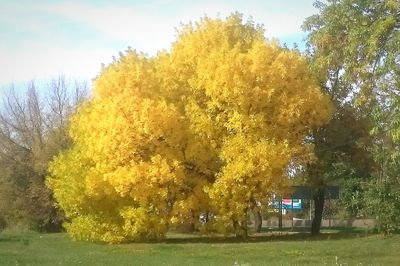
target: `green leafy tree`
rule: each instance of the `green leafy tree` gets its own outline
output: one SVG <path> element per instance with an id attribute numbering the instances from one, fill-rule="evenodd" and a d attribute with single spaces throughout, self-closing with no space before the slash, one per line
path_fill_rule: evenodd
<path id="1" fill-rule="evenodd" d="M 324 197 L 323 190 L 327 183 L 336 182 L 334 176 L 341 178 L 345 175 L 336 175 L 333 166 L 347 164 L 349 169 L 355 168 L 362 171 L 357 175 L 364 176 L 370 176 L 376 166 L 369 161 L 374 156 L 369 147 L 375 143 L 366 134 L 373 126 L 369 114 L 378 106 L 383 107 L 388 104 L 388 99 L 398 95 L 398 85 L 399 35 L 400 20 L 399 11 L 399 2 L 394 0 L 329 0 L 325 2 L 318 1 L 314 4 L 320 10 L 319 14 L 309 17 L 302 26 L 309 32 L 308 40 L 309 44 L 308 51 L 312 59 L 312 68 L 319 78 L 322 85 L 330 96 L 336 108 L 336 113 L 331 123 L 327 126 L 315 132 L 312 137 L 316 152 L 317 160 L 308 166 L 308 183 L 316 188 L 315 205 L 315 217 L 312 224 L 312 233 L 318 235 L 321 221 Z M 333 126 L 337 121 L 346 124 L 340 116 L 345 112 L 356 119 L 352 123 L 345 125 L 351 128 L 358 127 L 361 131 L 343 142 L 340 133 L 333 135 L 339 128 Z M 360 157 L 364 157 L 363 164 L 357 166 L 346 162 L 358 162 Z"/>
<path id="2" fill-rule="evenodd" d="M 385 234 L 389 234 L 394 231 L 400 229 L 400 135 L 400 97 L 395 90 L 390 98 L 388 98 L 384 105 L 377 105 L 372 115 L 372 119 L 375 121 L 372 133 L 374 140 L 371 150 L 377 165 L 377 170 L 374 174 L 374 179 L 367 184 L 365 199 L 366 203 L 366 209 L 367 213 L 377 219 L 378 223 L 378 229 Z M 397 92 L 399 87 L 399 74 L 396 78 L 397 88 Z"/>
<path id="3" fill-rule="evenodd" d="M 365 206 L 365 186 L 364 182 L 360 182 L 359 178 L 355 177 L 351 177 L 347 179 L 341 184 L 340 199 L 341 206 L 344 206 L 348 214 L 352 217 L 364 216 Z"/>

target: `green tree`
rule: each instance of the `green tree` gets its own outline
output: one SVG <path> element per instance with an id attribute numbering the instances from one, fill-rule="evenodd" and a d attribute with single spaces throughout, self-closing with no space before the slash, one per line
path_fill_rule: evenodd
<path id="1" fill-rule="evenodd" d="M 374 179 L 367 184 L 365 197 L 367 214 L 368 213 L 378 220 L 378 229 L 385 234 L 389 234 L 394 231 L 400 229 L 400 150 L 400 94 L 397 94 L 400 83 L 399 84 L 399 75 L 396 77 L 397 83 L 394 93 L 382 104 L 376 106 L 372 116 L 375 125 L 372 131 L 372 135 L 374 140 L 373 144 L 370 148 L 377 165 L 377 170 L 374 174 Z"/>
<path id="2" fill-rule="evenodd" d="M 362 131 L 364 136 L 373 126 L 374 121 L 371 121 L 369 116 L 376 107 L 382 108 L 390 102 L 390 98 L 397 97 L 398 93 L 399 28 L 400 28 L 399 2 L 394 0 L 330 0 L 325 3 L 318 1 L 314 4 L 320 10 L 319 14 L 309 17 L 302 26 L 309 32 L 308 41 L 309 45 L 308 52 L 312 59 L 312 69 L 320 77 L 320 82 L 330 96 L 336 108 L 335 118 L 341 121 L 340 114 L 347 109 L 357 119 L 353 122 L 363 121 L 360 125 L 366 125 Z M 315 199 L 316 212 L 311 231 L 315 234 L 319 232 L 323 203 L 323 188 L 328 182 L 332 182 L 332 166 L 344 163 L 348 160 L 338 160 L 335 155 L 344 155 L 351 158 L 355 156 L 366 155 L 366 159 L 374 157 L 369 147 L 374 144 L 372 139 L 355 136 L 351 137 L 348 142 L 342 142 L 335 136 L 326 139 L 326 135 L 333 130 L 330 126 L 335 123 L 335 119 L 328 126 L 316 131 L 312 138 L 315 147 L 317 158 L 316 162 L 308 167 L 309 183 L 315 187 L 317 191 Z M 369 176 L 373 171 L 374 165 L 366 162 L 361 176 Z M 359 153 L 349 149 L 353 144 L 363 146 L 366 151 Z M 379 123 L 387 123 L 387 121 L 379 121 Z M 352 127 L 358 123 L 347 125 Z"/>

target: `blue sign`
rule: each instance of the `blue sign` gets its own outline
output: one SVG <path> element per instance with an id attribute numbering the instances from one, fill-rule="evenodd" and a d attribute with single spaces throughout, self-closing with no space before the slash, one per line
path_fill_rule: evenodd
<path id="1" fill-rule="evenodd" d="M 301 210 L 302 208 L 302 206 L 301 199 L 283 199 L 282 202 L 282 209 L 286 209 Z M 274 200 L 272 204 L 271 204 L 274 208 L 279 209 L 279 202 L 276 200 Z"/>

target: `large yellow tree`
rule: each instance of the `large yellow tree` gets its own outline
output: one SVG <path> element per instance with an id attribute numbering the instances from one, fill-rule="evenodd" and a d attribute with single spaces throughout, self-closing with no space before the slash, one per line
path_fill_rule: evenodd
<path id="1" fill-rule="evenodd" d="M 278 192 L 287 186 L 289 165 L 304 163 L 312 159 L 312 149 L 305 140 L 311 130 L 324 124 L 329 118 L 331 111 L 330 103 L 309 72 L 306 60 L 297 52 L 282 48 L 277 43 L 266 40 L 262 28 L 249 21 L 244 23 L 240 14 L 233 14 L 224 20 L 206 18 L 183 27 L 170 51 L 151 57 L 129 50 L 116 61 L 104 68 L 95 82 L 93 95 L 89 102 L 81 107 L 72 120 L 70 132 L 75 146 L 56 157 L 50 167 L 48 182 L 59 204 L 71 221 L 65 227 L 73 238 L 116 242 L 164 237 L 169 227 L 189 222 L 197 227 L 200 213 L 213 213 L 212 217 L 205 229 L 227 233 L 246 234 L 246 212 L 256 202 L 265 203 L 273 191 Z"/>

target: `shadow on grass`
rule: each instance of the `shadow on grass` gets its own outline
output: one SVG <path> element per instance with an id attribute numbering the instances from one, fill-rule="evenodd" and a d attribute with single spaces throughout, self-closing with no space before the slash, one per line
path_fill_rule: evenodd
<path id="1" fill-rule="evenodd" d="M 10 236 L 4 237 L 0 235 L 0 242 L 19 242 L 20 240 L 20 238 L 18 237 L 12 237 Z"/>
<path id="2" fill-rule="evenodd" d="M 236 237 L 232 235 L 231 236 L 213 235 L 189 234 L 173 232 L 168 233 L 166 239 L 162 240 L 157 240 L 128 242 L 125 244 L 134 243 L 149 243 L 186 244 L 207 243 L 211 244 L 216 243 L 254 243 L 267 242 L 290 241 L 330 241 L 348 239 L 353 239 L 366 237 L 372 235 L 376 235 L 376 232 L 362 228 L 336 227 L 330 228 L 323 228 L 320 235 L 316 236 L 311 236 L 309 232 L 309 228 L 296 228 L 292 232 L 292 228 L 285 228 L 281 231 L 278 231 L 277 228 L 263 228 L 261 233 L 253 234 L 249 235 L 246 239 Z M 27 232 L 21 232 L 17 233 L 0 233 L 0 243 L 15 243 L 19 242 L 27 246 L 37 233 Z M 95 242 L 93 243 L 104 244 L 104 242 Z"/>
<path id="3" fill-rule="evenodd" d="M 325 227 L 321 228 L 321 233 L 367 233 L 373 233 L 373 230 L 371 229 L 355 227 Z M 294 229 L 290 228 L 283 228 L 280 232 L 286 232 L 286 233 L 290 232 L 303 233 L 308 233 L 310 232 L 310 228 L 306 227 L 295 227 Z M 271 228 L 262 228 L 261 232 L 271 233 L 272 232 L 276 232 L 280 231 L 277 228 L 273 228 L 269 227 Z"/>
<path id="4" fill-rule="evenodd" d="M 322 233 L 316 236 L 311 236 L 308 229 L 302 229 L 294 231 L 290 229 L 286 229 L 282 231 L 278 231 L 273 229 L 269 229 L 265 228 L 261 233 L 250 235 L 245 239 L 232 236 L 204 236 L 189 234 L 170 234 L 166 239 L 161 241 L 161 243 L 174 243 L 178 244 L 191 243 L 252 243 L 265 242 L 288 241 L 324 241 L 348 239 L 366 237 L 374 233 L 361 228 L 331 228 L 328 230 L 324 229 Z"/>
<path id="5" fill-rule="evenodd" d="M 13 235 L 8 234 L 4 235 L 0 234 L 0 243 L 16 243 L 20 242 L 24 244 L 24 245 L 28 245 L 31 239 L 32 239 L 32 235 L 27 234 L 19 235 L 21 234 Z"/>

